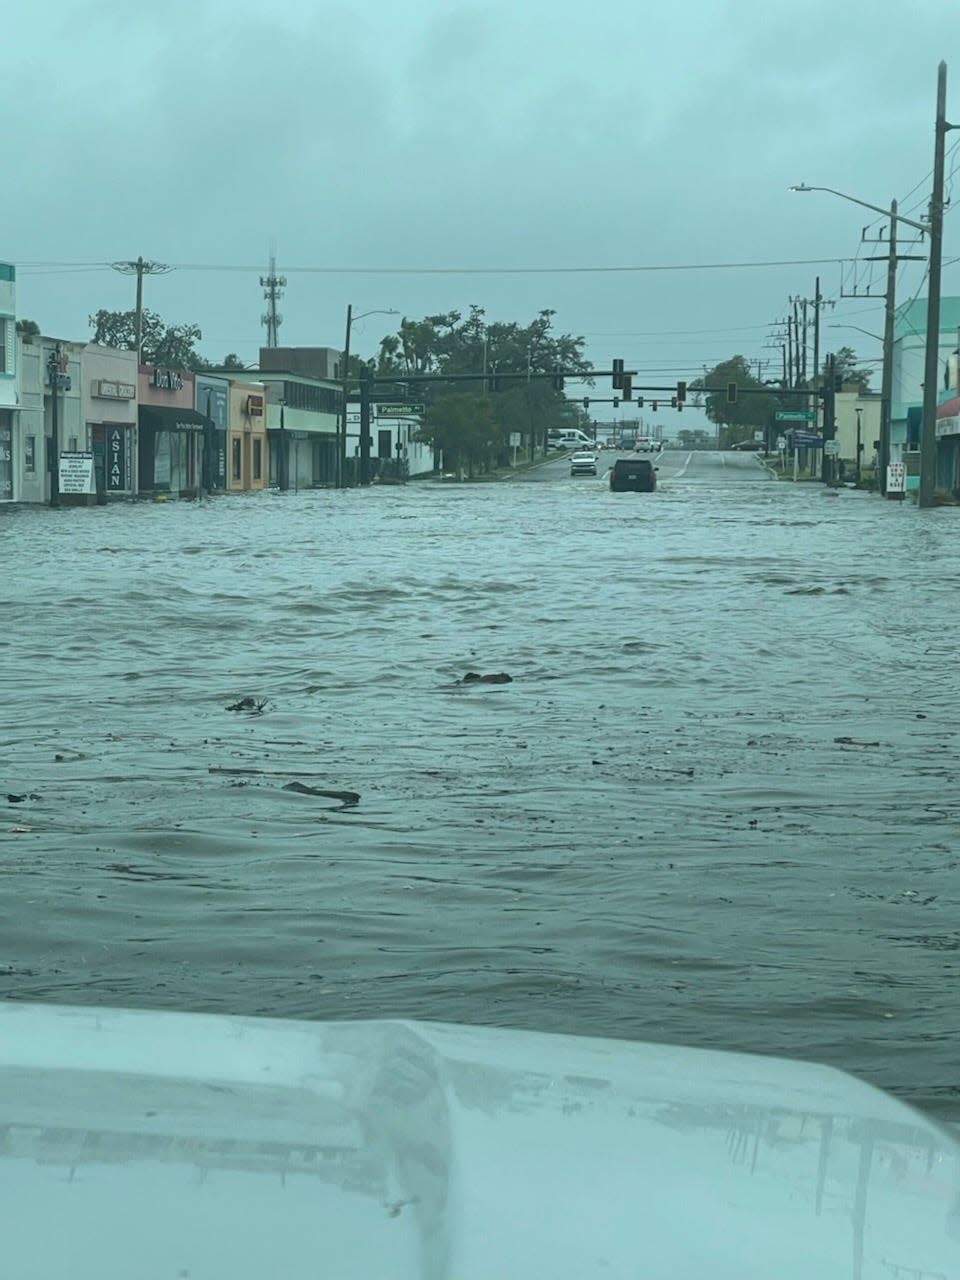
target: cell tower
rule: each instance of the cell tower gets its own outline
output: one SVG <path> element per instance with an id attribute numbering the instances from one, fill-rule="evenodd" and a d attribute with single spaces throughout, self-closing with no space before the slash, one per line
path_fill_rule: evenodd
<path id="1" fill-rule="evenodd" d="M 284 318 L 277 310 L 277 304 L 287 283 L 286 277 L 277 275 L 275 253 L 271 250 L 269 275 L 260 277 L 260 284 L 264 289 L 264 296 L 268 304 L 268 310 L 261 316 L 261 323 L 267 328 L 267 338 L 266 345 L 269 349 L 278 347 L 278 329 Z"/>

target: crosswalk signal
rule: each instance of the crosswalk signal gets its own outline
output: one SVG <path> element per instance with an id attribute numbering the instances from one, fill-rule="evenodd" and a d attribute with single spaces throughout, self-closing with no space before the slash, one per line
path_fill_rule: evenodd
<path id="1" fill-rule="evenodd" d="M 618 390 L 622 388 L 624 375 L 624 359 L 614 359 L 612 362 L 612 386 L 614 390 Z"/>
<path id="2" fill-rule="evenodd" d="M 622 377 L 622 399 L 625 401 L 631 401 L 633 397 L 632 384 L 632 375 L 628 373 L 624 373 Z"/>
<path id="3" fill-rule="evenodd" d="M 737 382 L 730 382 L 727 384 L 726 397 L 726 404 L 733 404 L 737 402 Z"/>

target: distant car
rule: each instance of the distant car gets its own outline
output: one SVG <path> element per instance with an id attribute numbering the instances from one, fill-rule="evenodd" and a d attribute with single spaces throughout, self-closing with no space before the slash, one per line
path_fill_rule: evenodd
<path id="1" fill-rule="evenodd" d="M 610 471 L 609 478 L 610 489 L 614 492 L 632 491 L 637 492 L 653 492 L 656 488 L 656 474 L 657 470 L 649 459 L 641 458 L 621 459 L 616 461 Z"/>
<path id="2" fill-rule="evenodd" d="M 646 436 L 638 436 L 634 447 L 635 451 L 643 453 L 645 452 L 654 453 L 658 451 L 659 445 L 657 441 L 650 437 Z"/>
<path id="3" fill-rule="evenodd" d="M 622 450 L 632 450 L 635 446 L 637 437 L 635 432 L 621 432 L 619 439 L 619 448 Z"/>
<path id="4" fill-rule="evenodd" d="M 736 443 L 732 446 L 733 450 L 740 451 L 751 451 L 758 452 L 763 450 L 764 446 L 762 442 L 751 440 L 744 440 Z"/>
<path id="5" fill-rule="evenodd" d="M 597 458 L 594 453 L 578 452 L 572 455 L 570 461 L 570 475 L 597 475 Z"/>

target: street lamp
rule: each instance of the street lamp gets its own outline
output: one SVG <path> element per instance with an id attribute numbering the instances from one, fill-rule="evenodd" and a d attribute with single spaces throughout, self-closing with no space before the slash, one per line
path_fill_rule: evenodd
<path id="1" fill-rule="evenodd" d="M 861 479 L 861 457 L 863 446 L 861 440 L 861 423 L 862 407 L 857 406 L 855 410 L 857 418 L 856 441 L 856 453 L 855 476 L 858 486 Z"/>
<path id="2" fill-rule="evenodd" d="M 887 468 L 889 463 L 892 408 L 892 367 L 894 332 L 896 272 L 898 260 L 906 255 L 896 255 L 896 226 L 899 221 L 925 235 L 929 229 L 922 223 L 898 214 L 897 200 L 893 200 L 888 210 L 831 188 L 801 184 L 790 186 L 789 191 L 804 192 L 820 191 L 829 193 L 877 213 L 888 216 L 890 220 L 888 242 L 888 267 L 885 308 L 880 418 L 880 445 L 878 453 L 878 490 L 885 495 Z M 932 339 L 934 352 L 938 350 L 939 336 L 939 317 L 937 317 Z M 931 339 L 928 315 L 928 359 Z M 931 414 L 935 414 L 935 392 Z M 924 400 L 926 415 L 926 386 Z"/>
<path id="3" fill-rule="evenodd" d="M 341 373 L 342 395 L 342 408 L 337 432 L 336 451 L 335 488 L 345 488 L 345 474 L 347 427 L 347 402 L 349 383 L 349 365 L 351 332 L 353 323 L 372 315 L 395 315 L 399 313 L 396 309 L 376 309 L 354 316 L 351 303 L 347 308 L 345 340 Z"/>

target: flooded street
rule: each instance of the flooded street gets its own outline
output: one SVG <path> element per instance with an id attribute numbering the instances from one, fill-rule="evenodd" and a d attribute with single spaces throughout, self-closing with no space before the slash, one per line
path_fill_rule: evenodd
<path id="1" fill-rule="evenodd" d="M 0 763 L 0 997 L 12 999 L 323 1018 L 406 1017 L 644 1039 L 809 1058 L 846 1068 L 945 1119 L 960 1119 L 954 984 L 960 974 L 960 807 L 956 795 L 958 682 L 954 630 L 960 510 L 917 511 L 862 494 L 771 482 L 751 456 L 664 454 L 656 495 L 614 494 L 559 462 L 510 483 L 266 494 L 203 503 L 2 511 L 5 727 Z M 462 683 L 466 673 L 509 673 L 510 684 Z M 315 792 L 356 792 L 358 804 Z"/>

